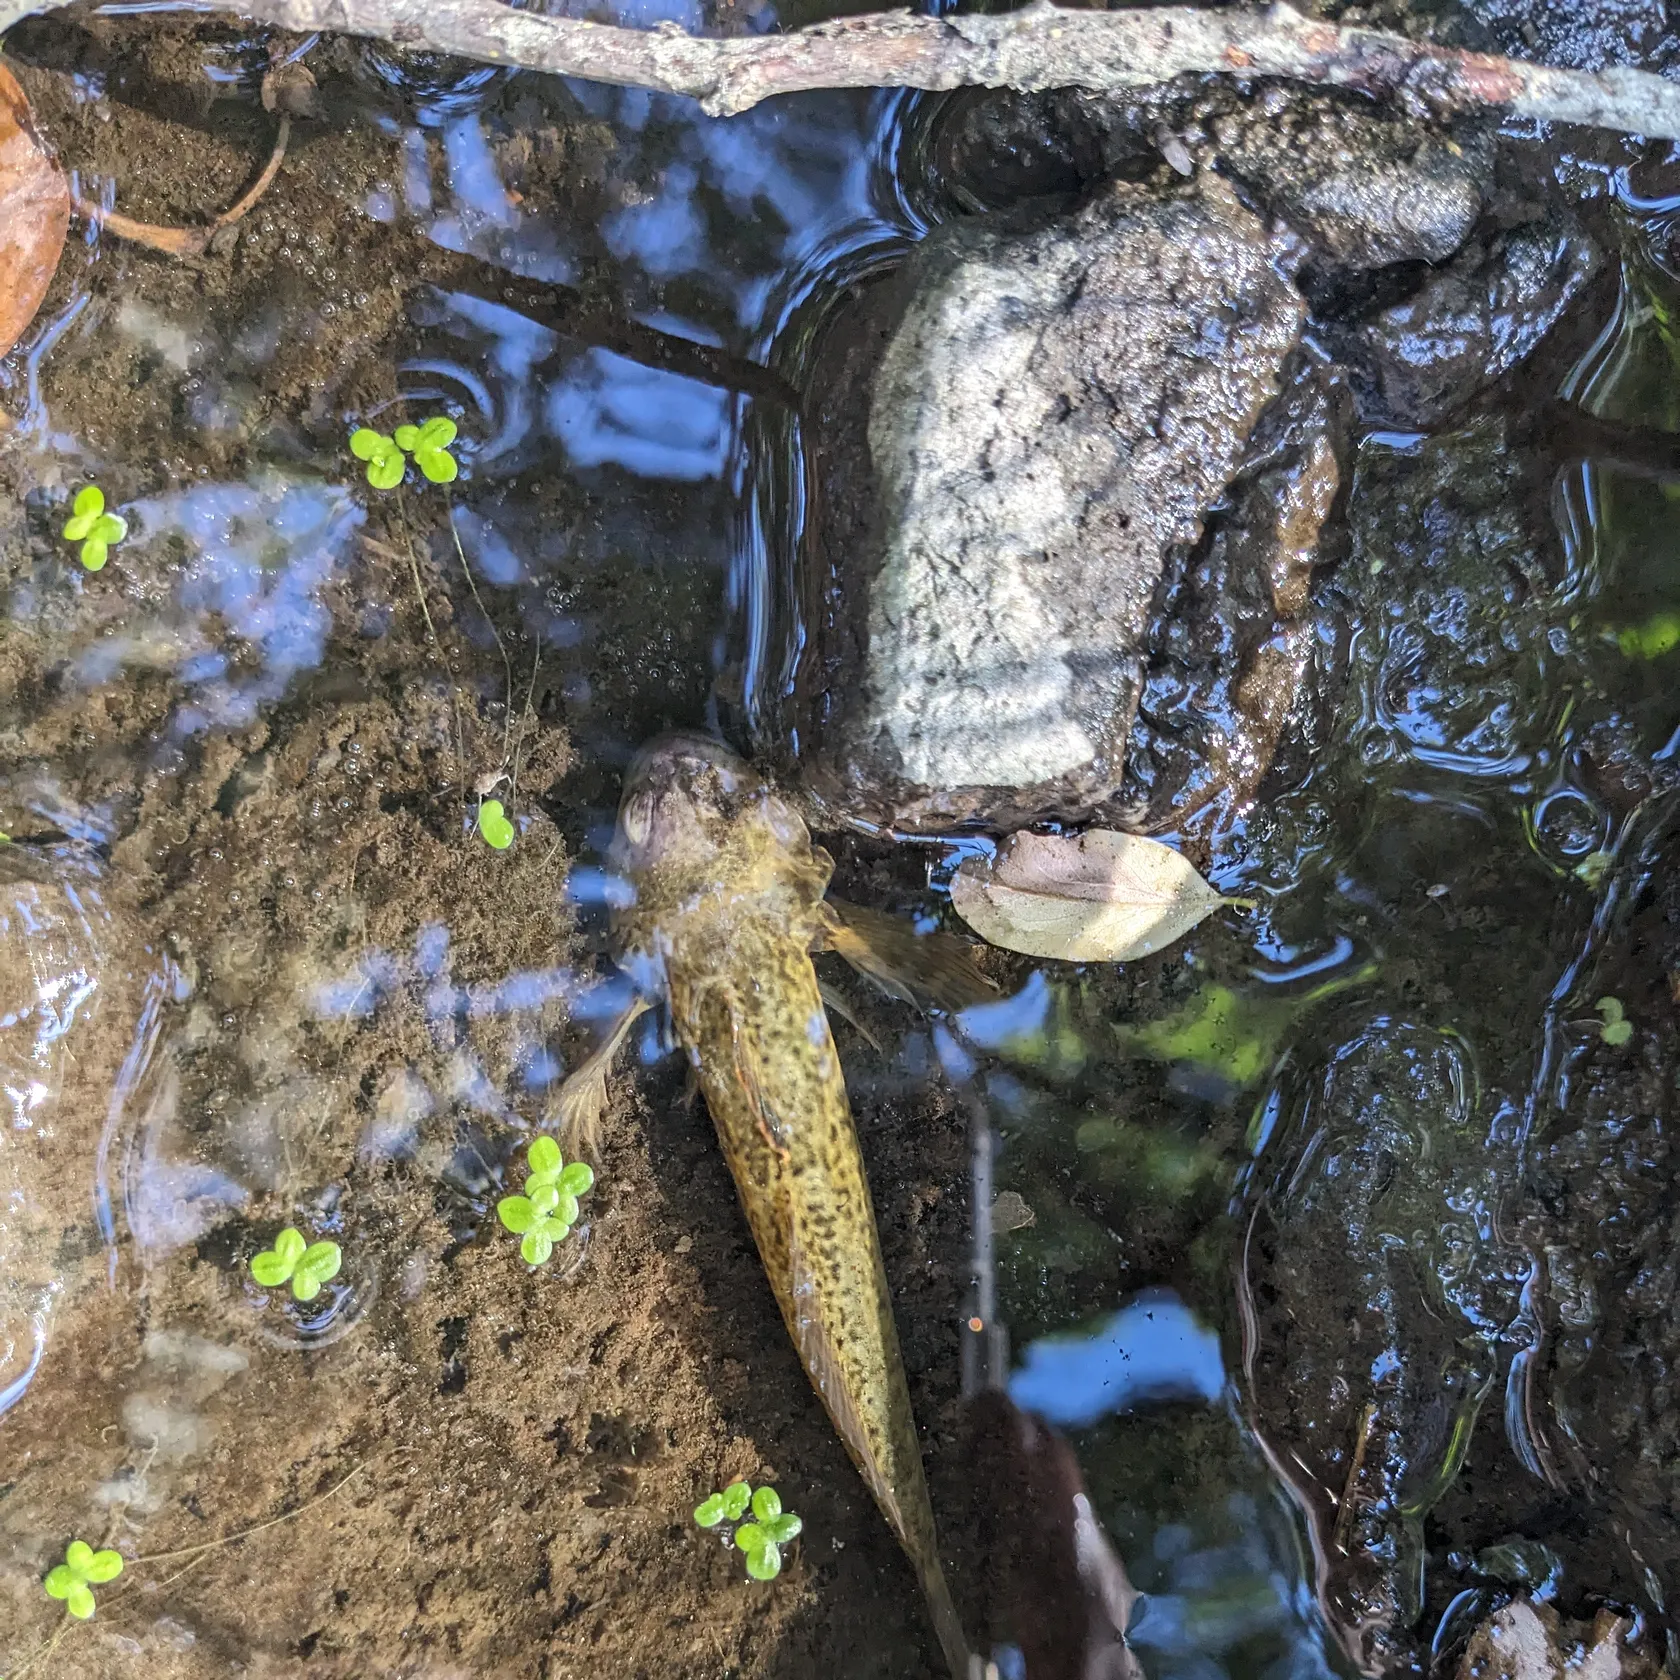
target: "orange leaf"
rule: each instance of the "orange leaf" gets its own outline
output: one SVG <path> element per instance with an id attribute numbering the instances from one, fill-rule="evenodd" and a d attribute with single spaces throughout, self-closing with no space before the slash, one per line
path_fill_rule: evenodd
<path id="1" fill-rule="evenodd" d="M 53 278 L 68 231 L 70 195 L 65 176 L 35 133 L 27 97 L 7 68 L 0 63 L 0 356 L 10 350 L 31 323 Z"/>

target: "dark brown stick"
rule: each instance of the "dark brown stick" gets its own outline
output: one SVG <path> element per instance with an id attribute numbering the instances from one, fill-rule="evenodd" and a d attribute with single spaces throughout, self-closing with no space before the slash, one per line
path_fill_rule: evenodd
<path id="1" fill-rule="evenodd" d="M 1399 101 L 1416 114 L 1439 118 L 1482 109 L 1680 140 L 1680 85 L 1630 68 L 1587 74 L 1430 46 L 1387 34 L 1308 20 L 1287 5 L 1205 11 L 1171 8 L 1114 12 L 1058 9 L 1041 3 L 1007 14 L 933 18 L 895 12 L 846 18 L 784 35 L 722 39 L 697 39 L 670 25 L 648 32 L 519 11 L 496 0 L 208 0 L 211 6 L 298 32 L 337 31 L 486 62 L 689 96 L 713 116 L 738 113 L 773 95 L 816 89 L 883 86 L 947 89 L 973 84 L 1033 91 L 1072 85 L 1099 91 L 1163 82 L 1188 71 L 1270 76 L 1344 87 Z M 0 0 L 0 29 L 35 11 L 49 10 L 67 0 Z"/>

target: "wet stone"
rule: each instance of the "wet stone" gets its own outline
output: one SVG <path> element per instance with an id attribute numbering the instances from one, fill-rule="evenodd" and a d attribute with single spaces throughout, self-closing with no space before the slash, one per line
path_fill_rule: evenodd
<path id="1" fill-rule="evenodd" d="M 1165 199 L 1119 184 L 1073 216 L 1036 211 L 950 224 L 933 233 L 891 279 L 868 294 L 834 331 L 811 389 L 822 394 L 815 453 L 824 600 L 806 603 L 816 642 L 800 673 L 807 784 L 848 819 L 925 828 L 973 818 L 1008 825 L 1046 811 L 1085 812 L 1116 791 L 1141 684 L 1150 607 L 1170 553 L 1194 543 L 1241 461 L 1300 334 L 1305 306 L 1280 269 L 1287 247 L 1215 180 Z"/>

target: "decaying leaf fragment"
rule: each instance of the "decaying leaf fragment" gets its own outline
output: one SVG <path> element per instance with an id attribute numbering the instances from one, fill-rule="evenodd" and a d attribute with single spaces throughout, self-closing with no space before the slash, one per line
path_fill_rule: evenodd
<path id="1" fill-rule="evenodd" d="M 965 859 L 952 881 L 952 905 L 975 932 L 993 944 L 1031 956 L 1076 961 L 1124 961 L 1151 954 L 1172 943 L 1229 900 L 1217 893 L 1178 852 L 1160 842 L 1124 832 L 1094 829 L 1074 837 L 1019 832 L 1000 846 L 994 858 Z"/>
<path id="2" fill-rule="evenodd" d="M 36 134 L 27 97 L 8 69 L 0 63 L 0 356 L 9 351 L 31 323 L 53 278 L 68 231 L 71 200 L 67 179 Z"/>
<path id="3" fill-rule="evenodd" d="M 1645 1642 L 1627 1643 L 1633 1621 L 1602 1608 L 1589 1628 L 1585 1623 L 1563 1623 L 1551 1605 L 1519 1599 L 1499 1610 L 1473 1634 L 1459 1668 L 1458 1680 L 1667 1680 L 1667 1674 Z"/>

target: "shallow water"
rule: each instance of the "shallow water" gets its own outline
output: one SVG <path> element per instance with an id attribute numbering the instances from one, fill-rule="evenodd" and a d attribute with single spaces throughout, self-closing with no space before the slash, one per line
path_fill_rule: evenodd
<path id="1" fill-rule="evenodd" d="M 300 131 L 280 184 L 201 277 L 95 236 L 72 247 L 39 327 L 0 369 L 9 414 L 0 744 L 0 1081 L 10 1118 L 0 1162 L 0 1660 L 11 1671 L 55 1626 L 38 1581 L 76 1534 L 139 1558 L 182 1552 L 300 1510 L 294 1523 L 130 1578 L 50 1662 L 68 1673 L 789 1673 L 845 1649 L 848 1676 L 931 1673 L 913 1589 L 785 1349 L 718 1161 L 650 1025 L 637 1088 L 569 1249 L 531 1274 L 493 1218 L 557 1079 L 623 997 L 592 950 L 614 886 L 602 863 L 620 771 L 643 738 L 674 723 L 770 732 L 797 652 L 798 376 L 824 313 L 967 199 L 931 162 L 940 102 L 896 95 L 812 95 L 716 123 L 679 100 L 412 61 L 338 42 L 317 63 L 327 114 Z M 1128 1632 L 1148 1674 L 1189 1679 L 1421 1666 L 1514 1583 L 1492 1546 L 1517 1537 L 1551 1546 L 1560 1603 L 1617 1602 L 1658 1621 L 1679 1567 L 1668 1523 L 1667 1120 L 1676 1063 L 1665 873 L 1679 712 L 1671 507 L 1680 483 L 1660 452 L 1589 454 L 1496 401 L 1432 436 L 1373 431 L 1357 449 L 1341 562 L 1318 585 L 1318 682 L 1265 797 L 1215 832 L 1209 873 L 1256 904 L 1121 972 L 1004 965 L 1013 995 L 950 1033 L 866 1001 L 883 1053 L 842 1036 L 940 1510 L 964 1601 L 1005 1676 L 1022 1664 L 983 1564 L 986 1491 L 965 1476 L 961 1392 L 987 1363 L 956 1327 L 979 1312 L 1013 1400 L 1061 1427 L 1141 1600 Z M 91 20 L 18 32 L 30 94 L 87 192 L 164 221 L 228 202 L 268 139 L 251 97 L 263 53 L 234 29 Z M 1536 380 L 1626 440 L 1673 430 L 1674 168 L 1625 171 L 1614 147 L 1558 166 L 1624 265 Z M 686 1523 L 691 1504 L 731 1475 L 773 1476 L 809 1526 L 784 1582 L 759 1590 Z M 380 498 L 346 452 L 350 430 L 438 412 L 458 420 L 461 481 Z M 887 908 L 936 912 L 955 848 L 837 842 L 846 890 Z M 284 1223 L 343 1245 L 344 1271 L 310 1304 L 255 1286 L 247 1263 Z M 92 478 L 131 524 L 109 568 L 84 575 L 56 534 L 74 487 Z M 971 1281 L 970 1174 L 1013 1213 Z M 471 829 L 479 791 L 505 800 L 518 837 L 494 855 Z M 1602 1035 L 1606 995 L 1635 1026 L 1622 1046 Z M 1605 1402 L 1632 1369 L 1642 1403 Z"/>

